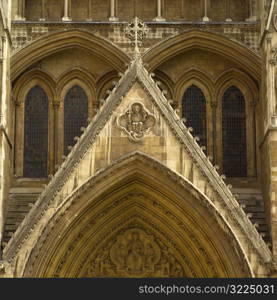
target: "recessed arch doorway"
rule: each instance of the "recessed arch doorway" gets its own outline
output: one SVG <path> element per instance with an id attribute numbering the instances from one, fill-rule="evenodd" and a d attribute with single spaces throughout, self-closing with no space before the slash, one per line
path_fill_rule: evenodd
<path id="1" fill-rule="evenodd" d="M 24 277 L 31 277 L 140 277 L 252 277 L 252 273 L 245 255 L 235 235 L 224 218 L 219 213 L 208 199 L 190 183 L 184 179 L 176 179 L 166 167 L 149 157 L 136 153 L 107 168 L 92 178 L 74 192 L 56 211 L 52 218 L 48 222 L 33 248 L 24 269 Z"/>

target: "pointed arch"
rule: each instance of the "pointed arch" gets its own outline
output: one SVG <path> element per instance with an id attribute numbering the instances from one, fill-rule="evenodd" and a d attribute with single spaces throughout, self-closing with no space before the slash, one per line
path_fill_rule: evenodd
<path id="1" fill-rule="evenodd" d="M 143 57 L 144 61 L 149 64 L 149 70 L 152 71 L 171 58 L 183 52 L 189 51 L 193 49 L 200 49 L 214 53 L 224 57 L 237 64 L 247 71 L 255 80 L 259 80 L 261 76 L 260 67 L 261 61 L 260 56 L 251 49 L 238 42 L 225 37 L 225 36 L 210 31 L 198 30 L 192 29 L 194 30 L 188 30 L 160 42 L 146 52 Z"/>
<path id="2" fill-rule="evenodd" d="M 216 100 L 222 101 L 221 100 L 222 94 L 223 94 L 226 87 L 231 85 L 232 84 L 236 85 L 241 91 L 248 102 L 257 101 L 258 101 L 259 89 L 259 88 L 254 80 L 249 75 L 242 71 L 238 69 L 234 68 L 230 68 L 221 74 L 214 80 L 215 90 L 215 94 Z"/>
<path id="3" fill-rule="evenodd" d="M 200 88 L 196 85 L 192 84 L 186 90 L 183 96 L 182 101 L 182 117 L 186 119 L 186 123 L 188 127 L 192 127 L 194 131 L 193 130 L 194 134 L 200 138 L 199 145 L 207 147 L 207 123 L 206 114 L 207 116 L 206 109 L 206 100 L 204 95 Z"/>
<path id="4" fill-rule="evenodd" d="M 28 92 L 32 85 L 39 83 L 43 88 L 48 95 L 49 99 L 49 100 L 52 104 L 56 96 L 56 91 L 55 93 L 56 85 L 56 78 L 53 77 L 53 75 L 44 70 L 39 69 L 35 68 L 29 71 L 28 71 L 23 74 L 13 82 L 13 97 L 15 101 L 24 102 L 24 100 Z"/>
<path id="5" fill-rule="evenodd" d="M 64 99 L 64 144 L 63 142 L 64 148 L 64 155 L 66 155 L 70 152 L 68 148 L 69 146 L 73 146 L 76 143 L 75 138 L 81 135 L 81 127 L 86 127 L 88 120 L 88 97 L 85 91 L 80 85 L 74 84 L 67 92 Z"/>
<path id="6" fill-rule="evenodd" d="M 70 49 L 73 47 L 78 47 L 86 50 L 109 64 L 118 71 L 125 71 L 125 63 L 129 62 L 129 57 L 116 46 L 106 39 L 95 35 L 87 31 L 72 29 L 74 30 L 70 30 L 52 33 L 43 36 L 14 54 L 12 58 L 11 67 L 11 72 L 12 80 L 15 79 L 29 67 L 42 59 L 66 49 Z"/>
<path id="7" fill-rule="evenodd" d="M 96 86 L 97 86 L 95 77 L 89 72 L 83 69 L 79 68 L 73 68 L 68 70 L 58 78 L 57 83 L 56 89 L 59 96 L 58 101 L 62 104 L 66 95 L 67 91 L 74 85 L 79 85 L 85 92 L 88 99 L 88 117 L 92 118 L 94 113 L 93 112 L 93 108 L 96 104 L 97 100 L 96 93 Z"/>
<path id="8" fill-rule="evenodd" d="M 180 76 L 176 82 L 175 86 L 174 99 L 178 99 L 179 102 L 182 98 L 184 94 L 186 89 L 191 85 L 194 84 L 200 87 L 205 96 L 207 102 L 209 103 L 213 100 L 214 80 L 214 79 L 207 75 L 205 71 L 197 68 L 191 68 L 187 70 L 186 70 L 182 76 Z"/>
<path id="9" fill-rule="evenodd" d="M 213 93 L 214 95 L 214 82 L 213 78 L 209 78 L 205 73 L 205 72 L 199 69 L 195 68 L 191 68 L 186 71 L 177 81 L 175 85 L 174 99 L 178 104 L 178 106 L 181 112 L 183 111 L 183 102 L 184 96 L 187 90 L 192 86 L 197 86 L 200 90 L 205 100 L 205 115 L 204 117 L 205 123 L 203 123 L 205 132 L 201 134 L 204 142 L 204 146 L 206 146 L 207 153 L 213 155 L 214 142 L 212 138 L 208 138 L 212 136 L 210 133 L 213 131 L 213 119 L 211 105 L 214 100 Z M 187 126 L 195 127 L 197 126 L 192 126 L 187 123 Z M 194 130 L 193 135 L 198 135 Z"/>
<path id="10" fill-rule="evenodd" d="M 47 110 L 48 110 L 47 116 L 48 120 L 48 161 L 47 168 L 49 174 L 53 172 L 54 166 L 53 155 L 54 157 L 54 145 L 53 141 L 54 133 L 54 119 L 53 104 L 56 97 L 56 89 L 55 91 L 56 82 L 55 78 L 51 77 L 48 73 L 38 69 L 34 69 L 27 72 L 16 80 L 14 84 L 13 91 L 13 97 L 15 104 L 15 115 L 14 119 L 15 137 L 16 141 L 15 146 L 14 156 L 15 166 L 14 172 L 16 176 L 21 177 L 23 176 L 24 154 L 24 149 L 25 137 L 24 126 L 21 125 L 25 123 L 26 100 L 29 92 L 32 88 L 36 86 L 40 86 L 46 94 L 48 106 Z"/>
<path id="11" fill-rule="evenodd" d="M 96 81 L 95 77 L 91 73 L 84 69 L 73 67 L 75 68 L 68 69 L 62 74 L 61 74 L 57 80 L 57 94 L 61 94 L 64 87 L 69 82 L 74 79 L 78 79 L 83 82 L 90 88 L 90 92 L 93 92 L 95 95 L 95 89 Z"/>
<path id="12" fill-rule="evenodd" d="M 257 175 L 256 154 L 257 156 L 256 143 L 256 115 L 255 108 L 258 102 L 259 98 L 259 90 L 252 78 L 248 76 L 245 72 L 232 68 L 224 72 L 216 79 L 215 88 L 215 100 L 217 104 L 217 133 L 218 137 L 217 141 L 218 159 L 218 164 L 223 171 L 223 148 L 222 123 L 223 125 L 222 114 L 223 108 L 222 106 L 223 102 L 224 94 L 230 87 L 234 86 L 239 89 L 244 99 L 245 103 L 245 117 L 246 139 L 247 176 L 252 177 Z"/>
<path id="13" fill-rule="evenodd" d="M 24 153 L 23 172 L 23 176 L 29 178 L 43 178 L 47 177 L 48 173 L 48 99 L 47 95 L 41 86 L 37 85 L 31 88 L 27 95 L 25 100 L 24 123 Z"/>
<path id="14" fill-rule="evenodd" d="M 223 159 L 223 169 L 225 174 L 229 177 L 247 177 L 247 166 L 246 121 L 246 116 L 245 101 L 244 97 L 242 93 L 236 86 L 232 85 L 225 91 L 222 100 L 222 129 Z"/>
<path id="15" fill-rule="evenodd" d="M 157 161 L 143 154 L 134 153 L 118 160 L 115 164 L 103 170 L 68 197 L 64 203 L 57 208 L 33 248 L 26 266 L 22 270 L 25 277 L 87 277 L 89 268 L 97 261 L 96 257 L 100 258 L 106 248 L 111 249 L 119 235 L 123 235 L 131 229 L 149 237 L 161 249 L 170 248 L 178 270 L 172 270 L 168 273 L 159 272 L 155 265 L 151 274 L 155 276 L 174 277 L 178 274 L 185 277 L 249 277 L 253 276 L 250 266 L 239 242 L 226 221 L 215 208 L 211 201 L 185 179 L 168 176 L 171 172 Z M 92 273 L 100 276 L 133 277 L 133 273 L 111 273 Z M 179 212 L 179 216 L 174 216 L 176 208 Z M 174 246 L 170 241 L 174 240 Z"/>

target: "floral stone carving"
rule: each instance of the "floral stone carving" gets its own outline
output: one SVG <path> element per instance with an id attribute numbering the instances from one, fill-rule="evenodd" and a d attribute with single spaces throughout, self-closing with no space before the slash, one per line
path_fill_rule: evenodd
<path id="1" fill-rule="evenodd" d="M 152 128 L 156 123 L 156 118 L 150 113 L 147 110 L 143 105 L 142 103 L 136 102 L 135 101 L 128 109 L 125 113 L 118 117 L 117 122 L 118 126 L 127 133 L 129 137 L 132 141 L 137 142 L 139 141 L 146 135 L 150 128 Z"/>
<path id="2" fill-rule="evenodd" d="M 153 236 L 146 233 L 141 229 L 134 228 L 125 231 L 124 233 L 117 236 L 115 241 L 109 242 L 107 246 L 101 249 L 90 264 L 87 274 L 90 277 L 183 277 L 183 270 L 181 266 L 165 246 L 160 247 L 161 241 L 157 242 Z"/>

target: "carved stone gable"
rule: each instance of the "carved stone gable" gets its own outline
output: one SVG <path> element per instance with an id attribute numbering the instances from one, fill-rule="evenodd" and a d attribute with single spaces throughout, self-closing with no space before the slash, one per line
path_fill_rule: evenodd
<path id="1" fill-rule="evenodd" d="M 156 123 L 156 119 L 155 119 L 154 115 L 150 114 L 141 102 L 134 102 L 130 106 L 125 113 L 118 117 L 117 122 L 118 126 L 125 132 L 132 141 L 137 142 L 141 140 Z"/>

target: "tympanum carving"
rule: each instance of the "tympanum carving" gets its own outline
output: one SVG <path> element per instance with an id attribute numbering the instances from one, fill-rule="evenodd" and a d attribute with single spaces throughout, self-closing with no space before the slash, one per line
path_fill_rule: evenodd
<path id="1" fill-rule="evenodd" d="M 124 231 L 126 232 L 117 236 L 115 240 L 111 241 L 106 245 L 97 253 L 95 258 L 91 262 L 86 276 L 93 277 L 182 277 L 184 273 L 182 267 L 170 251 L 165 245 L 161 245 L 161 241 L 157 242 L 153 236 L 146 233 L 141 229 L 135 228 Z"/>

